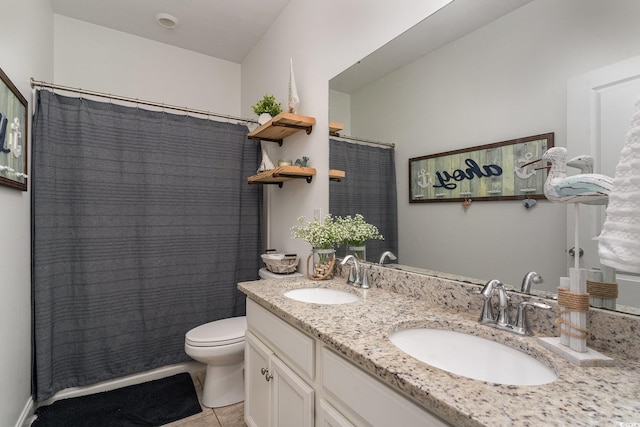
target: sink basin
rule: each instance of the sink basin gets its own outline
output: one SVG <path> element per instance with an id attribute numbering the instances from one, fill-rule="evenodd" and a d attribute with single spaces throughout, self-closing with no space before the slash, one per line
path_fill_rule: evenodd
<path id="1" fill-rule="evenodd" d="M 339 290 L 326 288 L 303 288 L 299 289 L 295 289 L 284 292 L 284 296 L 294 300 L 308 303 L 323 304 L 343 304 L 355 302 L 360 298 L 357 295 L 347 292 Z"/>
<path id="2" fill-rule="evenodd" d="M 426 328 L 412 328 L 394 332 L 389 336 L 392 343 L 409 355 L 423 362 L 440 369 L 462 376 L 492 383 L 510 385 L 540 385 L 550 383 L 556 380 L 557 376 L 554 371 L 531 356 L 503 344 L 484 338 L 455 331 Z"/>

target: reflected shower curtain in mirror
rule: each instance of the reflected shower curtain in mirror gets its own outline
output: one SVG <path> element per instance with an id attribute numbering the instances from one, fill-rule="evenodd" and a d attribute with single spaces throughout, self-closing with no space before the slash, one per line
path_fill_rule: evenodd
<path id="1" fill-rule="evenodd" d="M 366 251 L 367 261 L 378 262 L 379 258 L 383 252 L 389 250 L 398 256 L 397 205 L 397 197 L 394 154 L 394 148 L 381 148 L 334 139 L 330 139 L 330 169 L 345 170 L 346 178 L 340 182 L 332 182 L 330 186 L 329 211 L 334 216 L 353 216 L 358 213 L 362 214 L 367 222 L 377 226 L 385 240 L 369 240 L 366 244 Z M 337 253 L 344 257 L 345 249 L 341 248 Z"/>
<path id="2" fill-rule="evenodd" d="M 260 266 L 262 188 L 246 185 L 246 177 L 254 173 L 259 160 L 259 146 L 246 138 L 246 126 L 63 96 L 38 90 L 33 129 L 32 204 L 32 267 L 34 394 L 38 402 L 65 388 L 86 385 L 191 359 L 184 352 L 184 335 L 189 329 L 206 322 L 245 314 L 245 297 L 236 287 L 238 281 L 255 280 Z"/>

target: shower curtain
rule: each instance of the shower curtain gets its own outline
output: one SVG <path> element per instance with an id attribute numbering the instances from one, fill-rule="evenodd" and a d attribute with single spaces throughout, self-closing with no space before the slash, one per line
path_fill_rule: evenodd
<path id="1" fill-rule="evenodd" d="M 330 139 L 330 168 L 344 170 L 347 178 L 340 182 L 332 182 L 330 186 L 329 211 L 334 216 L 353 216 L 358 213 L 362 214 L 365 220 L 377 227 L 384 240 L 369 240 L 366 244 L 366 251 L 367 261 L 378 262 L 379 258 L 383 252 L 389 250 L 398 256 L 397 197 L 394 152 L 394 148 L 384 148 Z M 338 255 L 343 256 L 347 249 L 339 248 Z"/>
<path id="2" fill-rule="evenodd" d="M 259 162 L 259 146 L 246 138 L 246 126 L 62 96 L 43 90 L 36 93 L 36 109 L 33 122 L 32 211 L 33 390 L 36 401 L 43 401 L 64 388 L 86 385 L 191 359 L 183 352 L 185 332 L 200 324 L 245 313 L 245 297 L 235 288 L 238 281 L 255 280 L 260 266 L 262 188 L 246 185 L 246 177 L 253 174 Z"/>

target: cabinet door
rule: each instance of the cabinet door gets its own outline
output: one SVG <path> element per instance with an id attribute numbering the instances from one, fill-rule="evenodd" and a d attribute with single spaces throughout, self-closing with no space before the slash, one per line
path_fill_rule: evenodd
<path id="1" fill-rule="evenodd" d="M 271 356 L 270 365 L 270 373 L 274 376 L 271 380 L 271 416 L 272 426 L 283 427 L 313 427 L 314 423 L 314 390 L 308 385 L 279 359 L 275 356 Z"/>
<path id="2" fill-rule="evenodd" d="M 273 352 L 251 333 L 247 331 L 245 337 L 245 400 L 244 404 L 245 416 L 245 421 L 249 427 L 265 427 L 269 426 L 269 417 L 270 397 L 269 388 L 271 383 L 267 380 L 267 376 L 272 374 L 268 371 L 269 365 L 269 359 Z"/>

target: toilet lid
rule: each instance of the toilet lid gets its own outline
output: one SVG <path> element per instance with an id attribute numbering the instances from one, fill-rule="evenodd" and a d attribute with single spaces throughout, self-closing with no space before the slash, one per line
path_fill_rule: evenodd
<path id="1" fill-rule="evenodd" d="M 247 327 L 246 316 L 240 316 L 219 320 L 201 325 L 192 329 L 186 333 L 186 343 L 193 346 L 200 347 L 208 347 L 228 345 L 244 341 L 245 333 Z"/>

